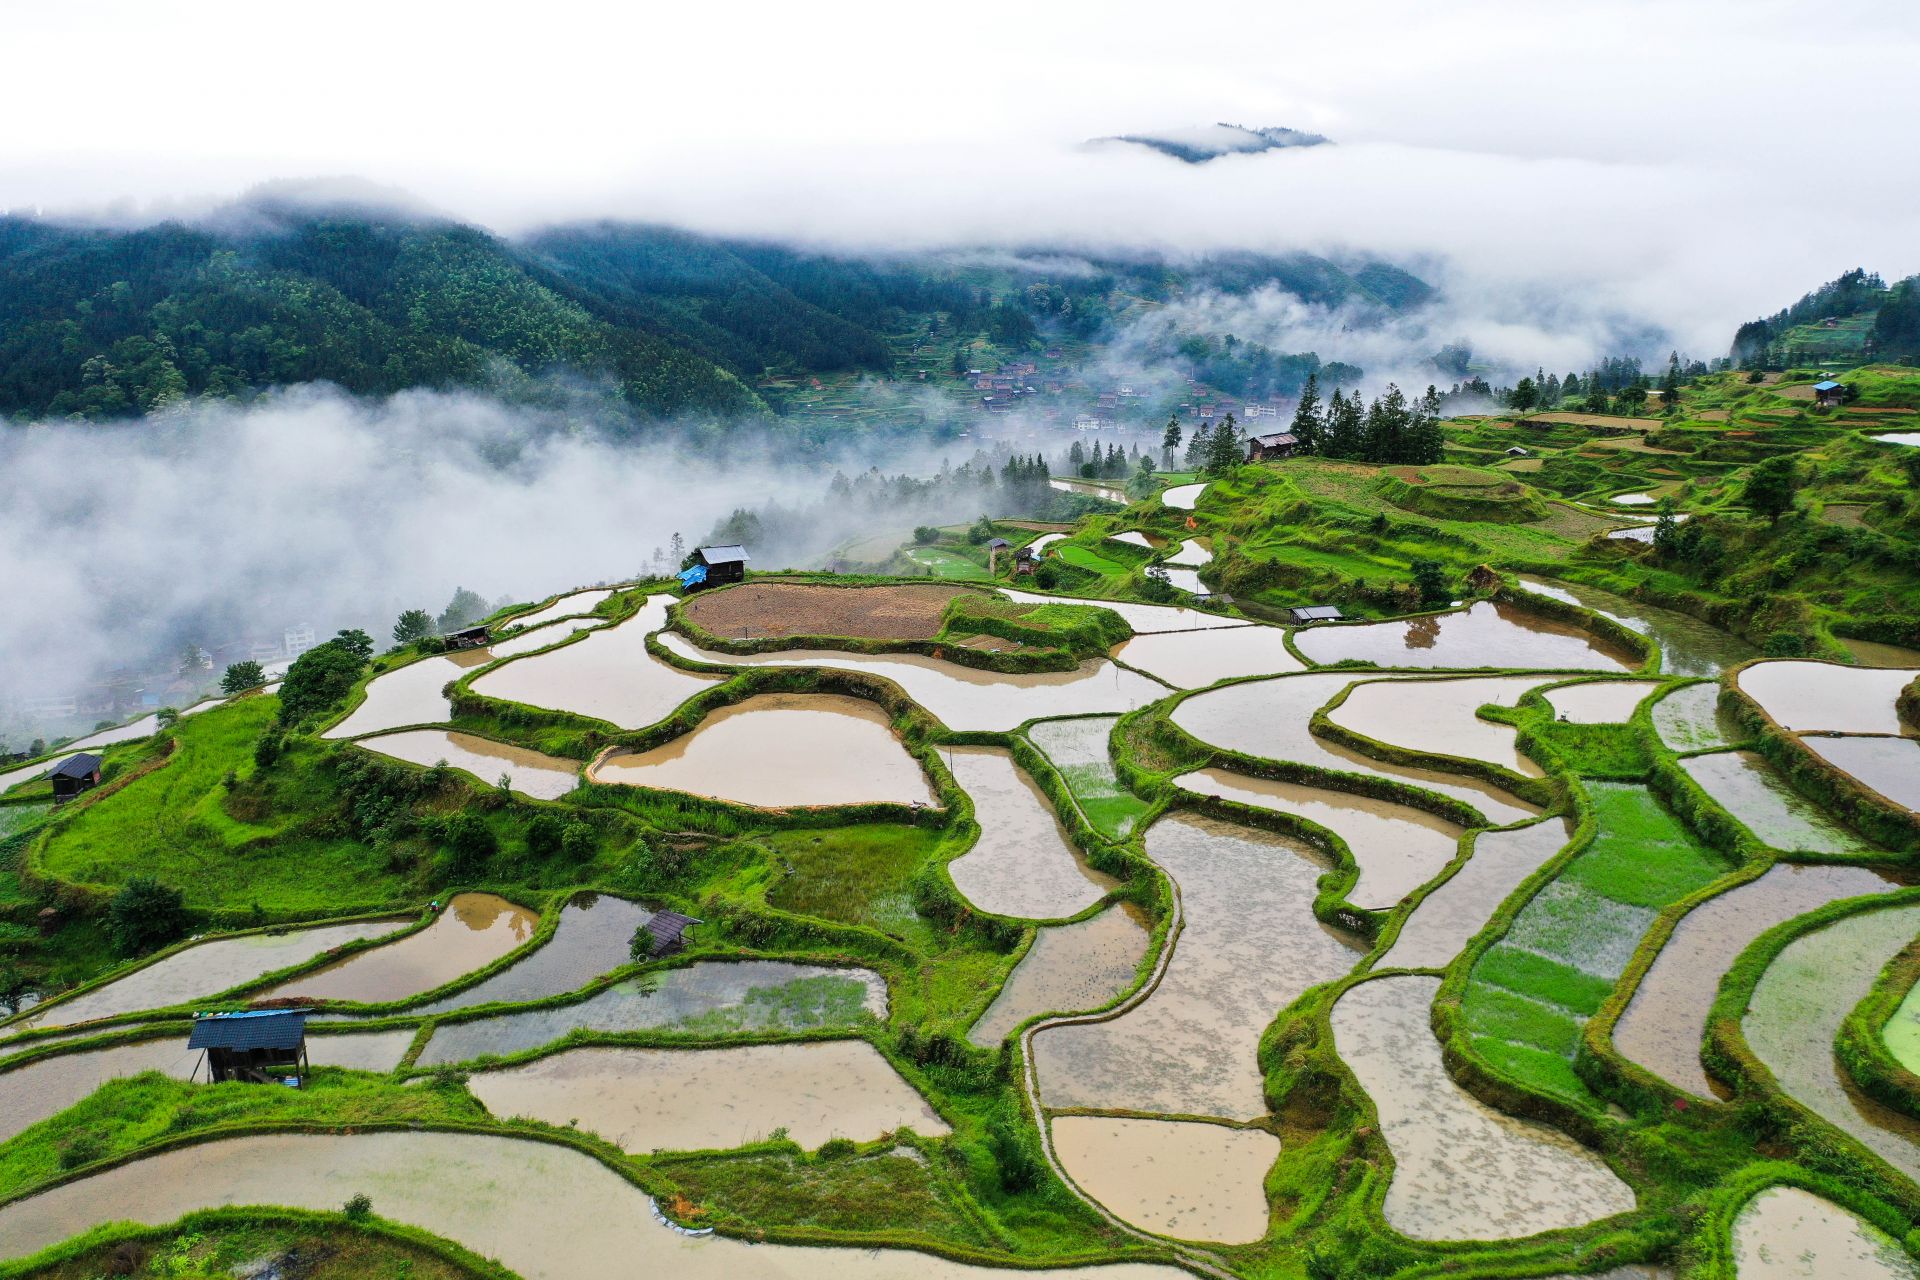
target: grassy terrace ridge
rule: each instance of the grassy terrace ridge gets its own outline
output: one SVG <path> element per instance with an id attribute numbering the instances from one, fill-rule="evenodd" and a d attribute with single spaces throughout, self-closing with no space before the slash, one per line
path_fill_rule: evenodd
<path id="1" fill-rule="evenodd" d="M 1567 724 L 1536 691 L 1483 717 L 1514 728 L 1540 779 L 1340 734 L 1361 755 L 1500 783 L 1575 825 L 1571 841 L 1526 878 L 1443 971 L 1433 1020 L 1452 1078 L 1484 1103 L 1563 1130 L 1595 1151 L 1636 1193 L 1633 1212 L 1528 1240 L 1421 1242 L 1392 1231 L 1382 1207 L 1396 1167 L 1375 1106 L 1334 1051 L 1329 1012 L 1390 946 L 1422 895 L 1385 912 L 1351 906 L 1357 850 L 1303 819 L 1181 793 L 1172 779 L 1206 764 L 1413 805 L 1477 829 L 1479 814 L 1415 784 L 1220 751 L 1171 723 L 1183 691 L 1102 724 L 1106 767 L 1048 756 L 1036 723 L 1007 732 L 950 733 L 892 683 L 852 670 L 736 668 L 655 725 L 636 730 L 473 694 L 470 671 L 454 682 L 452 727 L 573 759 L 664 743 L 755 692 L 835 692 L 876 702 L 932 781 L 939 803 L 770 812 L 672 793 L 588 784 L 554 802 L 524 799 L 452 770 L 405 765 L 317 735 L 419 647 L 367 663 L 332 702 L 293 716 L 275 695 L 248 696 L 107 751 L 109 786 L 57 811 L 18 791 L 0 810 L 29 814 L 0 839 L 0 960 L 49 992 L 164 954 L 194 928 L 224 933 L 373 913 L 404 916 L 456 889 L 490 890 L 543 913 L 532 947 L 549 943 L 562 902 L 587 887 L 703 919 L 686 955 L 623 965 L 542 999 L 422 1015 L 423 1003 L 504 970 L 524 949 L 409 1002 L 367 1007 L 373 1026 L 415 1032 L 411 1053 L 391 1076 L 321 1068 L 308 1092 L 188 1084 L 155 1074 L 121 1079 L 0 1146 L 0 1201 L 173 1145 L 254 1132 L 423 1128 L 508 1134 L 575 1147 L 652 1193 L 675 1220 L 755 1240 L 923 1249 L 970 1262 L 1026 1266 L 1153 1258 L 1252 1277 L 1549 1276 L 1648 1262 L 1730 1280 L 1729 1223 L 1767 1185 L 1802 1185 L 1882 1225 L 1920 1256 L 1920 1194 L 1788 1098 L 1743 1056 L 1736 1007 L 1787 938 L 1836 914 L 1818 911 L 1766 936 L 1721 976 L 1707 1065 L 1734 1090 L 1729 1103 L 1692 1102 L 1613 1050 L 1607 1032 L 1683 912 L 1778 860 L 1704 792 L 1655 735 L 1646 699 L 1625 724 Z M 1406 468 L 1309 457 L 1227 470 L 1187 512 L 1144 492 L 1124 507 L 1091 499 L 1030 576 L 988 567 L 987 537 L 1025 544 L 1036 530 L 1009 520 L 945 529 L 867 562 L 905 573 L 758 575 L 670 611 L 681 631 L 714 651 L 807 647 L 927 654 L 1002 672 L 1067 670 L 1132 634 L 1102 602 L 1195 604 L 1148 572 L 1190 538 L 1211 549 L 1205 580 L 1247 618 L 1276 622 L 1294 605 L 1336 603 L 1353 619 L 1404 617 L 1495 594 L 1641 649 L 1621 623 L 1512 591 L 1519 572 L 1592 585 L 1736 632 L 1770 655 L 1850 659 L 1841 638 L 1920 647 L 1920 513 L 1905 454 L 1871 440 L 1879 409 L 1920 408 L 1920 371 L 1881 367 L 1842 372 L 1861 396 L 1838 411 L 1796 397 L 1812 377 L 1760 385 L 1731 374 L 1698 379 L 1664 415 L 1495 414 L 1449 424 L 1444 462 Z M 978 836 L 972 804 L 940 760 L 949 743 L 1005 746 L 1034 780 L 1087 860 L 1118 886 L 1078 920 L 1125 901 L 1145 912 L 1153 941 L 1121 1003 L 1151 995 L 1179 919 L 1174 887 L 1144 853 L 1152 821 L 1187 808 L 1306 841 L 1329 859 L 1312 912 L 1372 948 L 1353 972 L 1271 1013 L 1258 1051 L 1267 1113 L 1252 1123 L 1283 1140 L 1265 1183 L 1271 1225 L 1256 1244 L 1177 1247 L 1118 1228 L 1058 1178 L 1024 1091 L 1027 1042 L 1019 1031 L 987 1049 L 965 1037 L 1035 942 L 1035 924 L 977 911 L 947 872 Z M 579 1032 L 485 1063 L 527 1062 L 585 1044 L 703 1047 L 856 1038 L 873 1046 L 953 1129 L 945 1138 L 904 1133 L 806 1151 L 779 1134 L 727 1151 L 622 1153 L 594 1134 L 488 1114 L 460 1071 L 414 1065 L 436 1032 L 510 1012 L 566 1009 L 622 981 L 745 958 L 874 971 L 889 989 L 884 1021 L 852 1011 L 854 985 L 761 992 L 768 1019 L 727 1011 L 640 1033 Z M 323 1215 L 226 1213 L 64 1245 L 33 1274 L 74 1278 L 110 1268 L 124 1243 L 148 1266 L 239 1261 L 312 1238 L 362 1270 L 494 1277 L 497 1267 L 400 1228 Z M 1920 965 L 1910 948 L 1841 1029 L 1840 1058 L 1859 1087 L 1891 1107 L 1920 1110 L 1912 1079 L 1872 1047 Z M 1918 847 L 1827 775 L 1798 766 L 1751 708 L 1727 694 L 1743 733 L 1802 790 L 1891 851 L 1856 859 L 1911 874 Z M 139 875 L 183 892 L 175 933 L 124 945 L 110 904 Z M 173 1021 L 112 1020 L 86 1041 L 28 1037 L 0 1068 L 179 1029 Z M 1609 497 L 1661 493 L 1688 519 L 1653 544 L 1603 536 L 1634 524 Z M 909 588 L 937 600 L 891 634 L 860 624 L 865 598 Z M 936 562 L 963 578 L 1065 597 L 1029 605 L 927 580 Z M 1776 458 L 1792 463 L 1787 504 L 1774 513 L 1755 477 Z M 623 620 L 666 583 L 620 588 L 594 612 Z M 750 623 L 789 584 L 814 602 L 762 630 Z M 1688 682 L 1647 667 L 1664 692 Z M 825 1019 L 785 1017 L 805 1002 Z"/>

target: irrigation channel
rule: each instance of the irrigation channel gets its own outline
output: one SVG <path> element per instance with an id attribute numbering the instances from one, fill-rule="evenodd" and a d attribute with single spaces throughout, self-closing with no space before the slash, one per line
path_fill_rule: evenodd
<path id="1" fill-rule="evenodd" d="M 1891 804 L 1908 803 L 1914 737 L 1893 709 L 1913 670 L 1753 658 L 1730 636 L 1583 587 L 1532 583 L 1654 640 L 1664 665 L 1571 622 L 1491 600 L 1428 617 L 1291 631 L 1210 609 L 1118 603 L 1134 637 L 1066 671 L 1007 673 L 919 652 L 814 647 L 721 653 L 668 629 L 673 596 L 580 591 L 526 614 L 488 648 L 426 658 L 377 675 L 325 736 L 413 766 L 445 764 L 533 803 L 574 803 L 577 789 L 724 805 L 740 833 L 825 829 L 840 810 L 958 832 L 921 874 L 961 904 L 942 928 L 973 914 L 1008 924 L 954 1031 L 981 1058 L 1006 1051 L 1038 1152 L 1113 1234 L 1088 1275 L 1234 1274 L 1285 1216 L 1272 1197 L 1319 1142 L 1378 1160 L 1377 1227 L 1412 1243 L 1584 1239 L 1645 1218 L 1648 1188 L 1610 1140 L 1632 1117 L 1579 1055 L 1603 1051 L 1685 1111 L 1761 1089 L 1871 1160 L 1889 1194 L 1920 1195 L 1920 1123 L 1867 1095 L 1832 1045 L 1920 924 L 1895 859 L 1804 792 L 1745 737 L 1727 699 L 1746 697 L 1781 731 Z M 20 1180 L 0 1209 L 0 1258 L 19 1258 L 114 1218 L 160 1224 L 206 1206 L 260 1203 L 325 1210 L 364 1192 L 383 1216 L 455 1242 L 527 1276 L 976 1276 L 994 1259 L 855 1247 L 845 1231 L 762 1245 L 686 1228 L 698 1207 L 646 1194 L 665 1154 L 861 1147 L 942 1166 L 972 1117 L 946 1104 L 892 1032 L 928 998 L 895 961 L 734 945 L 696 930 L 684 956 L 635 949 L 660 905 L 643 894 L 568 893 L 537 911 L 505 894 L 462 892 L 430 914 L 314 922 L 195 939 L 0 1025 L 0 1169 L 100 1088 L 136 1075 L 205 1079 L 183 1029 L 195 1008 L 268 1002 L 310 1009 L 308 1052 L 317 1069 L 462 1090 L 476 1105 L 474 1131 L 235 1132 L 73 1165 L 59 1186 Z M 1914 1259 L 1864 1210 L 1782 1182 L 1727 1207 L 1717 1244 L 1738 1276 L 1915 1276 Z M 666 737 L 634 737 L 741 671 L 850 672 L 894 687 L 938 727 L 903 735 L 901 713 L 850 692 L 747 692 Z M 458 681 L 479 697 L 610 726 L 587 762 L 458 729 L 446 688 Z M 1274 1109 L 1276 1054 L 1307 1051 L 1361 1125 L 1352 1137 Z M 1708 1056 L 1720 980 L 1757 955 L 1755 987 L 1735 1026 L 1762 1073 L 1723 1080 Z M 1666 768 L 1659 787 L 1610 763 L 1582 777 L 1587 742 Z M 892 951 L 930 931 L 908 891 L 894 888 Z M 1887 1015 L 1886 1043 L 1911 1056 L 1920 996 Z M 1188 538 L 1174 562 L 1194 574 L 1212 554 Z M 1168 509 L 1195 511 L 1204 484 L 1165 493 Z M 1556 1103 L 1524 1115 L 1500 1102 L 1517 1091 Z M 1656 1257 L 1606 1275 L 1672 1275 Z M 942 808 L 947 786 L 965 794 L 968 822 Z M 1123 1261 L 1111 1241 L 1152 1248 L 1152 1261 Z M 1053 605 L 1061 598 L 1008 591 L 1012 604 Z"/>

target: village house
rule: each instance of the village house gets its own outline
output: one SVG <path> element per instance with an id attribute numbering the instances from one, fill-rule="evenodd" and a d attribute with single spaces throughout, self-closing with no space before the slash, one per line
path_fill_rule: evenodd
<path id="1" fill-rule="evenodd" d="M 702 587 L 735 583 L 743 581 L 748 554 L 744 547 L 737 545 L 700 547 L 694 552 L 695 563 L 680 573 L 679 578 L 683 588 L 690 590 Z"/>
<path id="2" fill-rule="evenodd" d="M 47 773 L 56 803 L 67 801 L 100 785 L 103 761 L 99 755 L 83 752 L 69 757 L 53 766 Z"/>
<path id="3" fill-rule="evenodd" d="M 1250 437 L 1247 442 L 1247 463 L 1284 459 L 1291 457 L 1297 449 L 1299 442 L 1295 434 L 1282 432 Z"/>
<path id="4" fill-rule="evenodd" d="M 1824 380 L 1815 384 L 1812 388 L 1816 404 L 1826 407 L 1840 406 L 1844 401 L 1846 390 L 1845 384 L 1830 380 Z"/>
<path id="5" fill-rule="evenodd" d="M 198 1015 L 191 1028 L 188 1048 L 205 1051 L 209 1082 L 217 1084 L 232 1081 L 275 1084 L 288 1079 L 297 1087 L 304 1087 L 308 1066 L 305 1039 L 306 1012 L 297 1010 L 268 1010 Z"/>

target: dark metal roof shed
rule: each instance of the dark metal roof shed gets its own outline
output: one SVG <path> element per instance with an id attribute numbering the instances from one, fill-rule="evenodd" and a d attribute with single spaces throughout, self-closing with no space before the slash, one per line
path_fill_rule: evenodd
<path id="1" fill-rule="evenodd" d="M 653 939 L 650 949 L 651 956 L 659 956 L 682 945 L 686 929 L 695 924 L 703 923 L 699 919 L 669 910 L 663 910 L 652 915 L 643 927 Z"/>
<path id="2" fill-rule="evenodd" d="M 1301 622 L 1342 620 L 1343 614 L 1336 606 L 1307 606 L 1290 609 L 1290 613 L 1294 621 Z"/>
<path id="3" fill-rule="evenodd" d="M 102 758 L 96 754 L 82 752 L 69 757 L 50 768 L 45 776 L 51 778 L 61 777 L 79 779 L 87 778 L 102 767 Z"/>
<path id="4" fill-rule="evenodd" d="M 193 1023 L 189 1041 L 189 1049 L 226 1049 L 243 1051 L 257 1049 L 286 1050 L 298 1048 L 305 1039 L 306 1012 L 302 1011 L 271 1010 L 204 1015 Z"/>

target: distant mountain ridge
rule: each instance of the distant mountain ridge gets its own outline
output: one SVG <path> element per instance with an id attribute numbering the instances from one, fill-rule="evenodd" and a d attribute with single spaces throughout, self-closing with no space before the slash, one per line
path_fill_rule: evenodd
<path id="1" fill-rule="evenodd" d="M 1190 164 L 1202 164 L 1231 154 L 1254 154 L 1273 150 L 1331 145 L 1331 140 L 1319 134 L 1278 126 L 1253 128 L 1223 122 L 1186 130 L 1174 130 L 1153 134 L 1130 134 L 1094 139 L 1094 144 L 1111 143 L 1130 144 L 1148 148 Z"/>

